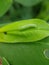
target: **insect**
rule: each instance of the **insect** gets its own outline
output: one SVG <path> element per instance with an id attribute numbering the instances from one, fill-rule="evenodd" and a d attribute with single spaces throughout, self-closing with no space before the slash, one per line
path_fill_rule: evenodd
<path id="1" fill-rule="evenodd" d="M 38 19 L 31 19 L 27 20 L 23 20 L 16 22 L 11 23 L 1 27 L 0 30 L 0 42 L 12 43 L 25 42 L 32 42 L 40 40 L 48 36 L 49 36 L 49 24 L 42 20 Z"/>

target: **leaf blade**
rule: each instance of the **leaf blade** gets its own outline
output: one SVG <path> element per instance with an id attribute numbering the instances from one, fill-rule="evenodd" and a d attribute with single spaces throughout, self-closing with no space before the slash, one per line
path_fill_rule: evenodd
<path id="1" fill-rule="evenodd" d="M 12 3 L 12 0 L 0 0 L 0 17 L 1 17 L 7 12 L 10 7 Z"/>
<path id="2" fill-rule="evenodd" d="M 0 42 L 12 42 L 10 43 L 19 42 L 32 42 L 37 41 L 49 36 L 49 24 L 42 20 L 38 19 L 32 19 L 28 20 L 24 20 L 17 22 L 12 23 L 4 26 L 0 28 Z M 6 34 L 5 35 L 5 33 L 6 33 Z"/>

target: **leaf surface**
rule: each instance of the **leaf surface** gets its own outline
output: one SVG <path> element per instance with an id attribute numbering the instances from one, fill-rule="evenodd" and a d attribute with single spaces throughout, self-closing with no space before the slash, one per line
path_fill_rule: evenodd
<path id="1" fill-rule="evenodd" d="M 49 24 L 42 20 L 38 19 L 30 19 L 28 20 L 23 20 L 16 22 L 8 24 L 0 28 L 0 42 L 12 42 L 10 43 L 17 42 L 32 42 L 37 41 L 49 36 Z"/>
<path id="2" fill-rule="evenodd" d="M 14 0 L 17 2 L 25 6 L 33 6 L 41 2 L 43 0 Z"/>
<path id="3" fill-rule="evenodd" d="M 0 0 L 0 17 L 1 17 L 7 12 L 10 7 L 12 3 L 12 0 Z"/>
<path id="4" fill-rule="evenodd" d="M 46 38 L 46 42 L 45 39 L 41 40 L 37 42 L 32 42 L 33 43 L 29 42 L 27 43 L 26 42 L 24 43 L 24 42 L 18 44 L 5 44 L 5 43 L 0 43 L 0 56 L 2 57 L 2 56 L 5 57 L 10 62 L 10 65 L 48 65 L 49 64 L 49 59 L 45 55 L 44 52 L 47 49 L 49 50 L 49 45 L 48 44 L 49 44 L 49 37 L 48 38 Z M 48 41 L 48 42 L 47 41 Z M 48 43 L 48 44 L 47 43 Z M 48 51 L 49 52 L 49 51 Z"/>

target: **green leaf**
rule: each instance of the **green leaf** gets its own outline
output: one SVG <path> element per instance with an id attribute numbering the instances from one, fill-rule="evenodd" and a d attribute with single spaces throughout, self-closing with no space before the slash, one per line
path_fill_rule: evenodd
<path id="1" fill-rule="evenodd" d="M 43 0 L 14 0 L 17 2 L 25 6 L 33 6 L 41 2 Z"/>
<path id="2" fill-rule="evenodd" d="M 37 41 L 49 36 L 49 24 L 42 20 L 38 19 L 30 19 L 28 20 L 23 20 L 12 23 L 6 25 L 0 28 L 0 42 L 9 42 L 7 43 L 12 42 L 10 43 L 19 42 L 32 42 Z"/>
<path id="3" fill-rule="evenodd" d="M 46 58 L 46 56 L 45 56 L 44 52 L 47 49 L 49 50 L 49 45 L 48 44 L 49 44 L 49 41 L 48 44 L 47 43 L 48 40 L 47 40 L 47 38 L 46 38 L 46 42 L 43 42 L 43 40 L 41 40 L 37 42 L 33 42 L 32 43 L 31 42 L 29 43 L 29 42 L 27 43 L 26 42 L 24 43 L 24 42 L 21 43 L 19 42 L 19 44 L 5 44 L 5 43 L 0 43 L 0 56 L 2 56 L 5 57 L 10 62 L 10 65 L 49 65 L 49 59 L 48 58 Z M 45 41 L 45 39 L 44 40 Z M 49 39 L 49 38 L 48 38 Z M 41 41 L 42 41 L 42 42 Z M 44 44 L 43 44 L 44 43 Z M 48 52 L 49 52 L 49 51 Z"/>
<path id="4" fill-rule="evenodd" d="M 10 7 L 12 3 L 12 0 L 0 0 L 0 17 L 4 15 L 8 10 Z"/>
<path id="5" fill-rule="evenodd" d="M 49 0 L 43 0 L 42 6 L 40 12 L 37 17 L 44 20 L 48 21 L 49 19 Z"/>

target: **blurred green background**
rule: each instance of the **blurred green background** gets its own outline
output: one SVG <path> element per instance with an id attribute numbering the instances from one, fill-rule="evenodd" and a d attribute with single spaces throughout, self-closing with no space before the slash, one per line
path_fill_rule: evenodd
<path id="1" fill-rule="evenodd" d="M 19 20 L 23 20 L 21 19 L 25 20 L 23 19 L 29 19 L 38 18 L 48 21 L 49 19 L 49 0 L 0 0 L 0 23 L 7 23 Z"/>

